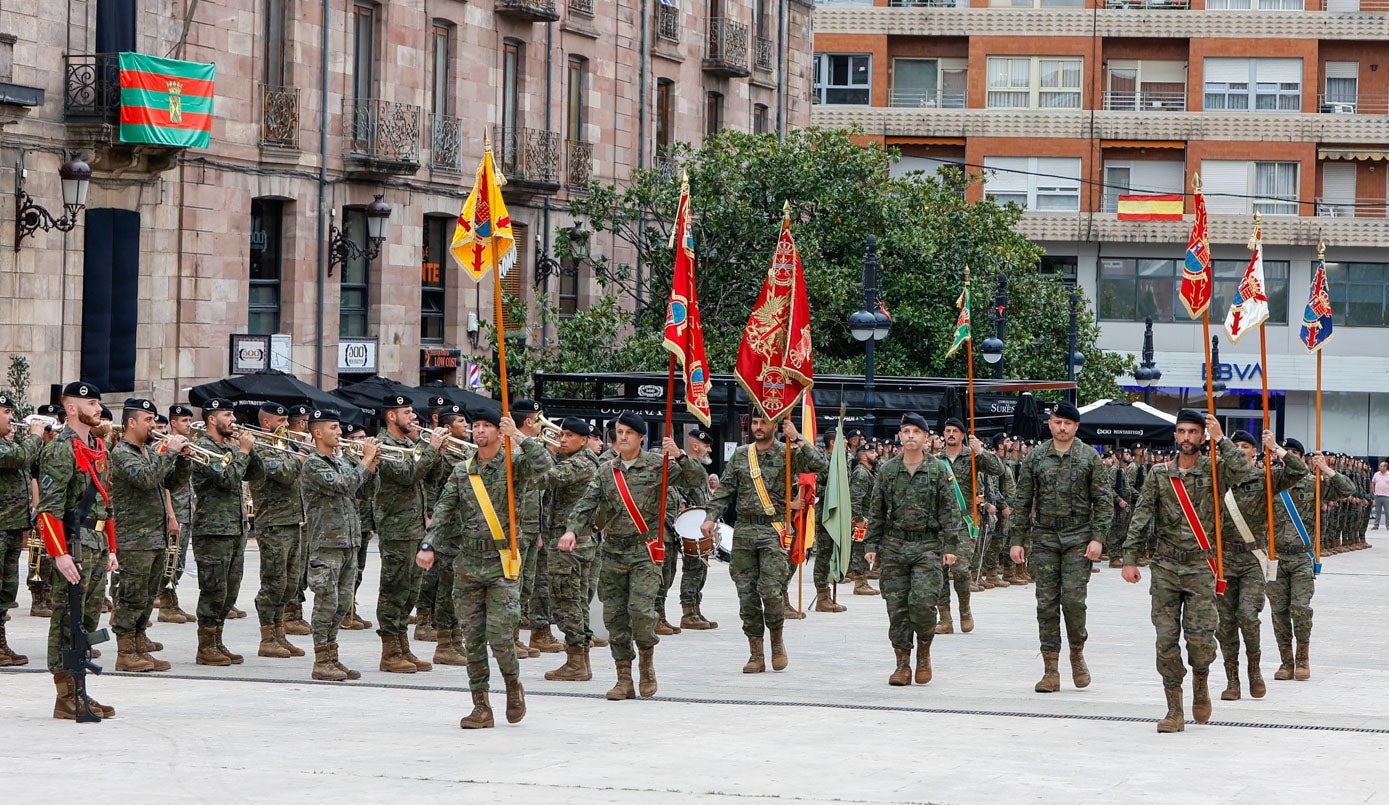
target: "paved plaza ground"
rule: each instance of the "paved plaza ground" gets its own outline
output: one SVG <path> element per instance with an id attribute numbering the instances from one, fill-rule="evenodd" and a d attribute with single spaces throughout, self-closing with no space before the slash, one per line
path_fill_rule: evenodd
<path id="1" fill-rule="evenodd" d="M 8 802 L 52 802 L 69 795 L 87 802 L 312 802 L 703 803 L 776 800 L 800 802 L 1389 802 L 1389 540 L 1376 549 L 1328 557 L 1318 584 L 1310 682 L 1273 682 L 1277 651 L 1264 613 L 1266 699 L 1215 703 L 1213 723 L 1159 736 L 1153 724 L 1166 711 L 1155 662 L 1146 583 L 1130 586 L 1108 567 L 1092 578 L 1089 600 L 1091 687 L 1074 690 L 1063 658 L 1063 691 L 1045 696 L 1031 691 L 1040 671 L 1031 586 L 975 594 L 975 633 L 937 637 L 933 654 L 936 679 L 927 686 L 888 687 L 893 662 L 882 599 L 840 594 L 850 611 L 787 624 L 790 667 L 781 673 L 740 674 L 747 653 L 726 564 L 713 564 L 704 611 L 721 628 L 663 638 L 655 656 L 661 690 L 655 699 L 610 703 L 601 697 L 615 677 L 607 650 L 593 651 L 594 680 L 585 684 L 543 681 L 564 655 L 521 661 L 529 713 L 520 725 L 505 725 L 496 693 L 498 728 L 467 733 L 456 726 L 470 708 L 464 668 L 443 667 L 411 676 L 378 673 L 379 639 L 371 632 L 342 632 L 342 659 L 364 675 L 355 683 L 312 683 L 310 638 L 293 638 L 309 656 L 288 660 L 258 659 L 254 599 L 257 557 L 253 543 L 239 604 L 251 617 L 228 623 L 225 642 L 247 660 L 233 669 L 195 666 L 195 626 L 158 624 L 149 634 L 166 644 L 173 671 L 162 674 L 105 674 L 90 681 L 93 692 L 120 715 L 99 725 L 78 725 L 49 718 L 54 689 L 42 661 L 47 622 L 29 616 L 26 590 L 9 626 L 10 644 L 32 658 L 26 669 L 0 669 L 0 756 Z M 372 619 L 379 564 L 372 553 L 361 597 L 365 617 Z M 1215 697 L 1225 683 L 1218 661 L 1210 676 Z M 98 663 L 114 668 L 114 642 Z M 428 658 L 433 645 L 416 643 L 416 654 Z"/>

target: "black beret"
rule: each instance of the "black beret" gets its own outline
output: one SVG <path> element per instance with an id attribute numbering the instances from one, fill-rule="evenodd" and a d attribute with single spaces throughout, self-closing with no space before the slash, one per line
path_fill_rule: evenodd
<path id="1" fill-rule="evenodd" d="M 632 411 L 628 410 L 620 413 L 616 420 L 616 424 L 620 424 L 628 427 L 642 435 L 646 435 L 648 428 L 646 421 L 638 414 Z"/>
<path id="2" fill-rule="evenodd" d="M 1298 440 L 1294 438 L 1286 438 L 1283 445 L 1285 449 L 1292 451 L 1294 450 L 1301 454 L 1305 454 L 1306 451 L 1302 443 Z"/>
<path id="3" fill-rule="evenodd" d="M 284 405 L 273 402 L 267 402 L 259 405 L 259 411 L 273 416 L 288 416 L 288 410 Z"/>
<path id="4" fill-rule="evenodd" d="M 711 434 L 706 430 L 702 428 L 697 428 L 690 433 L 689 436 L 707 445 L 713 446 L 713 440 Z"/>
<path id="5" fill-rule="evenodd" d="M 992 446 L 996 448 L 1007 442 L 1008 438 L 1005 434 L 1000 433 L 995 435 L 992 440 Z"/>
<path id="6" fill-rule="evenodd" d="M 577 435 L 584 436 L 588 436 L 592 434 L 592 428 L 587 421 L 573 416 L 562 419 L 561 426 L 562 430 L 571 432 Z"/>
<path id="7" fill-rule="evenodd" d="M 328 422 L 341 422 L 340 413 L 337 409 L 331 408 L 316 408 L 310 412 L 309 418 L 311 423 Z"/>
<path id="8" fill-rule="evenodd" d="M 170 406 L 169 411 L 169 417 L 174 418 L 186 416 L 192 416 L 193 412 L 191 407 L 183 404 L 175 404 Z"/>
<path id="9" fill-rule="evenodd" d="M 856 450 L 856 454 L 863 454 L 872 452 L 871 448 L 866 444 L 860 444 Z"/>
<path id="10" fill-rule="evenodd" d="M 847 435 L 850 437 L 858 437 L 860 438 L 865 437 L 863 431 L 859 429 L 854 429 Z"/>
<path id="11" fill-rule="evenodd" d="M 306 418 L 310 416 L 312 409 L 310 405 L 301 403 L 290 407 L 289 414 L 289 418 Z"/>
<path id="12" fill-rule="evenodd" d="M 0 392 L 0 407 L 9 408 L 13 409 L 14 404 L 10 398 L 6 395 Z"/>
<path id="13" fill-rule="evenodd" d="M 1259 443 L 1252 434 L 1244 430 L 1237 430 L 1228 436 L 1232 442 L 1249 444 L 1257 447 Z"/>
<path id="14" fill-rule="evenodd" d="M 955 427 L 962 431 L 966 431 L 966 427 L 961 419 L 957 417 L 950 417 L 944 422 L 944 427 Z M 920 427 L 926 429 L 924 424 Z M 924 423 L 924 419 L 921 421 Z"/>
<path id="15" fill-rule="evenodd" d="M 169 425 L 169 418 L 161 414 L 156 416 L 155 420 L 157 424 L 164 425 Z"/>
<path id="16" fill-rule="evenodd" d="M 1054 408 L 1051 415 L 1079 423 L 1080 421 L 1080 413 L 1078 408 L 1073 404 L 1068 401 L 1060 401 Z"/>
<path id="17" fill-rule="evenodd" d="M 100 419 L 113 420 L 114 418 L 113 414 L 107 406 L 103 404 L 100 408 Z"/>
<path id="18" fill-rule="evenodd" d="M 1177 415 L 1176 422 L 1181 423 L 1196 424 L 1204 427 L 1205 423 L 1205 416 L 1196 410 L 1187 408 L 1188 409 L 1181 409 Z"/>
<path id="19" fill-rule="evenodd" d="M 388 410 L 406 407 L 410 407 L 414 404 L 406 396 L 398 394 L 385 396 L 383 403 L 383 410 Z"/>
<path id="20" fill-rule="evenodd" d="M 512 413 L 524 416 L 528 416 L 541 413 L 543 409 L 536 401 L 526 398 L 511 400 L 510 409 Z"/>
<path id="21" fill-rule="evenodd" d="M 56 404 L 45 404 L 37 407 L 35 413 L 41 415 L 54 417 L 62 421 L 65 419 L 65 408 Z"/>
<path id="22" fill-rule="evenodd" d="M 204 416 L 211 412 L 233 409 L 233 402 L 224 398 L 212 398 L 204 403 L 202 406 Z"/>
<path id="23" fill-rule="evenodd" d="M 93 384 L 82 381 L 68 383 L 63 389 L 61 396 L 88 399 L 99 399 L 101 394 L 99 388 Z"/>
<path id="24" fill-rule="evenodd" d="M 428 402 L 430 408 L 445 408 L 451 404 L 448 399 L 442 396 L 436 396 L 430 398 Z"/>
<path id="25" fill-rule="evenodd" d="M 913 412 L 909 412 L 902 415 L 901 420 L 901 426 L 913 426 L 925 431 L 929 430 L 925 418 L 918 414 Z"/>
<path id="26" fill-rule="evenodd" d="M 466 416 L 466 412 L 462 405 L 456 404 L 446 406 L 438 412 L 441 420 L 445 417 L 456 418 L 462 416 Z"/>
<path id="27" fill-rule="evenodd" d="M 133 410 L 146 411 L 157 414 L 157 408 L 153 402 L 147 399 L 135 398 L 127 398 L 122 406 L 126 410 Z"/>
<path id="28" fill-rule="evenodd" d="M 490 408 L 485 408 L 474 417 L 474 422 L 484 422 L 492 424 L 494 426 L 499 426 L 501 418 L 501 414 L 499 410 Z"/>

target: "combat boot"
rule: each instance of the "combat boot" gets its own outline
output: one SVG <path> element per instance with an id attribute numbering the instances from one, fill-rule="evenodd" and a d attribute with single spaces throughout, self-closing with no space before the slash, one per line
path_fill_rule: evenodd
<path id="1" fill-rule="evenodd" d="M 437 630 L 432 621 L 432 608 L 420 608 L 418 612 L 413 639 L 425 642 L 435 642 L 438 638 Z"/>
<path id="2" fill-rule="evenodd" d="M 973 631 L 975 624 L 969 602 L 963 599 L 960 604 L 960 627 L 962 633 L 969 633 Z"/>
<path id="3" fill-rule="evenodd" d="M 1224 660 L 1224 667 L 1227 678 L 1227 685 L 1220 697 L 1223 701 L 1238 701 L 1241 697 L 1241 686 L 1239 676 L 1239 664 L 1237 660 Z"/>
<path id="4" fill-rule="evenodd" d="M 606 698 L 611 701 L 617 701 L 637 698 L 637 693 L 633 686 L 631 671 L 632 660 L 616 660 L 617 683 L 606 694 Z"/>
<path id="5" fill-rule="evenodd" d="M 564 651 L 564 644 L 555 640 L 549 625 L 538 628 L 532 628 L 529 647 L 543 653 L 558 653 Z"/>
<path id="6" fill-rule="evenodd" d="M 981 577 L 980 586 L 985 590 L 993 589 L 997 586 L 995 578 L 991 575 L 987 574 Z"/>
<path id="7" fill-rule="evenodd" d="M 420 659 L 414 655 L 410 648 L 406 633 L 395 636 L 395 637 L 401 656 L 415 665 L 417 671 L 432 671 L 432 663 Z"/>
<path id="8" fill-rule="evenodd" d="M 1185 720 L 1183 706 L 1183 693 L 1181 687 L 1165 689 L 1168 710 L 1166 716 L 1157 722 L 1157 733 L 1173 733 L 1185 731 Z"/>
<path id="9" fill-rule="evenodd" d="M 508 723 L 515 724 L 520 722 L 524 717 L 526 713 L 524 690 L 518 675 L 504 677 L 506 696 L 506 708 L 505 713 Z"/>
<path id="10" fill-rule="evenodd" d="M 116 666 L 116 671 L 131 672 L 147 672 L 153 670 L 154 664 L 140 655 L 135 648 L 135 632 L 121 635 L 117 635 L 118 652 Z"/>
<path id="11" fill-rule="evenodd" d="M 817 588 L 817 593 L 814 605 L 814 611 L 821 612 L 835 613 L 845 611 L 846 607 L 838 604 L 832 600 L 829 587 Z"/>
<path id="12" fill-rule="evenodd" d="M 349 615 L 353 623 L 352 630 L 363 630 L 372 628 L 373 623 L 361 617 L 355 599 L 349 611 Z"/>
<path id="13" fill-rule="evenodd" d="M 1032 581 L 1025 564 L 1014 564 L 1011 569 L 1010 583 L 1014 586 L 1025 586 Z"/>
<path id="14" fill-rule="evenodd" d="M 858 574 L 853 579 L 854 584 L 853 591 L 853 595 L 874 596 L 880 595 L 880 591 L 869 584 L 867 578 L 862 574 Z"/>
<path id="15" fill-rule="evenodd" d="M 40 596 L 34 596 L 31 604 L 30 617 L 49 618 L 53 615 L 53 608 L 42 600 Z"/>
<path id="16" fill-rule="evenodd" d="M 951 611 L 948 604 L 938 605 L 938 622 L 934 630 L 935 634 L 954 634 L 954 629 Z"/>
<path id="17" fill-rule="evenodd" d="M 609 641 L 605 638 L 594 634 L 590 639 L 590 645 L 594 648 L 607 648 L 609 645 Z"/>
<path id="18" fill-rule="evenodd" d="M 1294 674 L 1294 680 L 1303 681 L 1310 679 L 1309 642 L 1298 642 L 1297 647 Z"/>
<path id="19" fill-rule="evenodd" d="M 260 629 L 261 639 L 256 656 L 271 658 L 281 658 L 286 659 L 292 656 L 288 649 L 280 644 L 275 635 L 275 625 L 262 625 Z"/>
<path id="20" fill-rule="evenodd" d="M 1294 654 L 1291 646 L 1280 645 L 1279 649 L 1281 665 L 1274 675 L 1274 679 L 1280 681 L 1293 679 L 1294 673 Z"/>
<path id="21" fill-rule="evenodd" d="M 53 712 L 53 718 L 61 720 L 76 720 L 76 709 L 75 686 L 70 673 L 66 672 L 53 673 L 56 692 L 56 697 Z"/>
<path id="22" fill-rule="evenodd" d="M 783 639 L 783 631 L 781 627 L 769 629 L 772 666 L 774 670 L 779 671 L 784 670 L 788 664 L 788 658 Z"/>
<path id="23" fill-rule="evenodd" d="M 467 660 L 462 648 L 462 629 L 437 630 L 438 634 L 438 639 L 433 657 L 433 663 L 441 665 L 456 666 L 466 666 Z"/>
<path id="24" fill-rule="evenodd" d="M 8 646 L 6 633 L 4 623 L 0 620 L 0 666 L 20 666 L 28 663 L 29 659 L 26 655 L 22 655 L 15 652 Z"/>
<path id="25" fill-rule="evenodd" d="M 533 658 L 540 656 L 540 650 L 529 647 L 526 643 L 522 642 L 519 635 L 520 628 L 518 625 L 513 632 L 513 640 L 517 654 L 518 659 Z"/>
<path id="26" fill-rule="evenodd" d="M 760 637 L 748 637 L 750 653 L 750 657 L 743 667 L 743 673 L 748 674 L 765 672 L 764 638 Z"/>
<path id="27" fill-rule="evenodd" d="M 699 612 L 698 605 L 686 604 L 682 606 L 682 616 L 680 622 L 680 628 L 683 630 L 706 630 L 712 628 Z"/>
<path id="28" fill-rule="evenodd" d="M 154 607 L 158 609 L 158 622 L 167 623 L 186 623 L 186 613 L 179 609 L 173 591 L 168 588 L 160 592 L 154 603 Z"/>
<path id="29" fill-rule="evenodd" d="M 225 619 L 229 620 L 232 619 L 243 619 L 247 617 L 247 614 L 244 610 L 231 606 L 226 614 Z"/>
<path id="30" fill-rule="evenodd" d="M 1044 666 L 1044 676 L 1035 684 L 1034 691 L 1040 693 L 1050 693 L 1059 691 L 1060 687 L 1058 666 L 1059 660 L 1059 652 L 1043 652 Z"/>
<path id="31" fill-rule="evenodd" d="M 656 607 L 657 621 L 654 631 L 657 636 L 666 636 L 679 634 L 681 629 L 668 622 L 663 603 Z"/>
<path id="32" fill-rule="evenodd" d="M 1118 558 L 1111 558 L 1109 564 L 1109 568 L 1122 568 L 1122 559 Z"/>
<path id="33" fill-rule="evenodd" d="M 232 652 L 224 645 L 222 636 L 224 627 L 219 626 L 214 629 L 216 643 L 218 650 L 230 660 L 231 664 L 242 664 L 244 660 L 243 656 Z"/>
<path id="34" fill-rule="evenodd" d="M 302 615 L 302 605 L 298 603 L 286 604 L 285 611 L 286 617 L 284 621 L 286 635 L 309 636 L 312 632 L 310 624 L 305 621 Z"/>
<path id="35" fill-rule="evenodd" d="M 339 657 L 339 644 L 335 642 L 330 644 L 331 648 L 331 661 L 334 666 L 345 674 L 348 681 L 357 680 L 361 678 L 360 672 L 349 668 L 342 664 Z"/>
<path id="36" fill-rule="evenodd" d="M 783 593 L 784 618 L 797 620 L 806 618 L 805 613 L 799 610 L 792 605 L 789 596 L 789 591 Z"/>
<path id="37" fill-rule="evenodd" d="M 896 666 L 894 671 L 890 676 L 888 682 L 889 686 L 908 686 L 911 682 L 911 649 L 894 649 L 896 658 Z"/>
<path id="38" fill-rule="evenodd" d="M 382 647 L 382 653 L 378 669 L 383 672 L 413 674 L 417 670 L 415 663 L 403 656 L 396 635 L 381 635 Z"/>
<path id="39" fill-rule="evenodd" d="M 194 663 L 198 665 L 221 666 L 228 666 L 232 664 L 232 660 L 219 649 L 217 642 L 216 629 L 211 627 L 199 627 L 197 631 L 198 647 Z"/>
<path id="40" fill-rule="evenodd" d="M 993 586 L 996 588 L 1007 588 L 1013 585 L 1008 577 L 1010 573 L 995 573 L 990 575 L 993 581 Z"/>
<path id="41" fill-rule="evenodd" d="M 471 713 L 460 720 L 460 728 L 467 729 L 494 728 L 494 716 L 490 707 L 488 690 L 481 691 L 472 691 L 471 695 L 474 708 Z"/>
<path id="42" fill-rule="evenodd" d="M 1263 698 L 1267 690 L 1265 681 L 1262 676 L 1260 663 L 1261 657 L 1261 652 L 1253 652 L 1248 654 L 1249 691 L 1253 698 Z"/>
<path id="43" fill-rule="evenodd" d="M 153 656 L 153 652 L 163 650 L 163 645 L 149 640 L 144 630 L 140 630 L 135 633 L 135 643 L 136 651 L 145 659 L 154 664 L 153 671 L 158 672 L 168 671 L 173 667 L 170 663 L 158 657 Z"/>
<path id="44" fill-rule="evenodd" d="M 563 665 L 556 669 L 545 673 L 544 678 L 550 681 L 587 681 L 591 680 L 591 674 L 586 672 L 585 661 L 585 647 L 568 645 L 566 649 L 567 656 L 566 661 Z"/>
<path id="45" fill-rule="evenodd" d="M 1070 644 L 1070 653 L 1069 658 L 1072 671 L 1073 684 L 1077 688 L 1084 688 L 1089 686 L 1091 682 L 1091 676 L 1088 670 L 1088 666 L 1083 655 L 1083 644 L 1074 644 Z"/>
<path id="46" fill-rule="evenodd" d="M 933 677 L 930 655 L 932 641 L 929 636 L 924 640 L 917 640 L 917 666 L 915 674 L 915 683 L 922 685 L 928 684 Z"/>
<path id="47" fill-rule="evenodd" d="M 1207 723 L 1211 717 L 1212 706 L 1208 688 L 1208 671 L 1197 671 L 1193 670 L 1193 689 L 1192 712 L 1194 720 L 1199 724 Z"/>
<path id="48" fill-rule="evenodd" d="M 315 680 L 332 681 L 345 681 L 347 677 L 346 673 L 341 670 L 332 662 L 333 652 L 332 644 L 314 645 L 315 659 L 310 677 Z"/>
<path id="49" fill-rule="evenodd" d="M 284 622 L 275 624 L 274 631 L 274 635 L 276 642 L 288 651 L 292 657 L 298 657 L 305 656 L 304 650 L 299 648 L 287 639 Z"/>
<path id="50" fill-rule="evenodd" d="M 655 695 L 657 691 L 657 679 L 654 664 L 654 648 L 639 648 L 639 692 L 642 698 L 649 698 Z"/>

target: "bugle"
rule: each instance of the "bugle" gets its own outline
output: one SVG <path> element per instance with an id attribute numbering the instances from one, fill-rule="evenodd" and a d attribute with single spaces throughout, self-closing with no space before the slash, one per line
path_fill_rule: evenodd
<path id="1" fill-rule="evenodd" d="M 42 561 L 46 553 L 42 537 L 36 528 L 28 531 L 27 546 L 29 557 L 29 566 L 30 574 L 27 580 L 31 583 L 42 582 L 41 567 Z"/>
<path id="2" fill-rule="evenodd" d="M 542 438 L 547 444 L 558 447 L 559 443 L 560 432 L 562 431 L 562 426 L 549 419 L 543 414 L 537 414 L 537 420 L 542 430 Z"/>
<path id="3" fill-rule="evenodd" d="M 22 422 L 31 433 L 36 432 L 40 429 L 55 432 L 61 430 L 61 424 L 56 418 L 44 415 L 32 414 L 23 418 Z"/>
<path id="4" fill-rule="evenodd" d="M 233 460 L 233 453 L 226 453 L 205 449 L 189 441 L 186 445 L 186 449 L 190 451 L 188 457 L 196 463 L 203 465 L 211 465 L 215 464 L 224 467 L 228 466 Z M 161 453 L 163 449 L 163 442 L 170 437 L 157 433 L 151 433 L 149 438 L 152 443 L 161 444 Z"/>
<path id="5" fill-rule="evenodd" d="M 423 438 L 429 439 L 441 432 L 445 435 L 445 449 L 465 458 L 477 452 L 477 445 L 461 438 L 450 435 L 446 428 L 441 427 L 433 429 L 424 428 L 420 431 Z"/>
<path id="6" fill-rule="evenodd" d="M 385 444 L 377 442 L 378 450 L 384 453 L 388 452 L 395 453 L 403 457 L 409 457 L 417 460 L 422 456 L 425 444 L 417 444 L 411 447 L 407 447 Z M 360 440 L 342 440 L 339 445 L 359 458 L 363 455 L 363 449 L 365 442 Z"/>
<path id="7" fill-rule="evenodd" d="M 233 430 L 248 433 L 265 447 L 287 453 L 296 454 L 300 452 L 297 447 L 296 440 L 289 435 L 289 431 L 283 427 L 274 431 L 269 431 L 253 426 L 236 424 Z"/>

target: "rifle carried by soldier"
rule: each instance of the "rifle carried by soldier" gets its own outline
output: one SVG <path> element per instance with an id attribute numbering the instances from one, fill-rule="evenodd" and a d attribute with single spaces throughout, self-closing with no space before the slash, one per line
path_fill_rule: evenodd
<path id="1" fill-rule="evenodd" d="M 83 623 L 83 592 L 81 584 L 69 584 L 66 611 L 70 634 L 69 645 L 61 650 L 62 667 L 70 673 L 73 683 L 76 708 L 76 720 L 80 723 L 100 722 L 103 718 L 92 709 L 85 685 L 85 677 L 88 672 L 96 674 L 102 673 L 102 668 L 89 660 L 89 652 L 92 645 L 110 640 L 106 629 L 100 629 L 92 633 L 87 632 Z"/>

